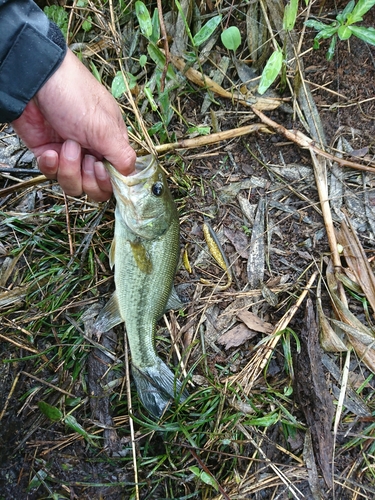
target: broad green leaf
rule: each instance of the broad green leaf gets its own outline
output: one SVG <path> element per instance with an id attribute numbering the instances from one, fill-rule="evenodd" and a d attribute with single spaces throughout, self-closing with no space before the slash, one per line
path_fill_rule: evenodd
<path id="1" fill-rule="evenodd" d="M 344 25 L 342 26 L 340 26 L 337 33 L 338 33 L 338 38 L 339 36 L 340 40 L 345 40 L 349 39 L 352 34 L 350 28 Z"/>
<path id="2" fill-rule="evenodd" d="M 236 26 L 232 26 L 224 30 L 221 34 L 221 40 L 224 46 L 229 50 L 231 50 L 236 51 L 239 46 L 240 46 L 241 42 L 241 35 L 239 30 Z"/>
<path id="3" fill-rule="evenodd" d="M 330 25 L 332 26 L 327 26 L 322 30 L 318 32 L 315 38 L 319 40 L 320 39 L 327 39 L 331 37 L 337 33 L 339 27 L 338 26 L 334 26 Z"/>
<path id="4" fill-rule="evenodd" d="M 279 418 L 278 414 L 274 413 L 273 414 L 262 417 L 252 419 L 246 422 L 247 424 L 248 425 L 266 427 L 273 425 L 279 420 Z"/>
<path id="5" fill-rule="evenodd" d="M 184 60 L 185 60 L 187 64 L 194 64 L 197 60 L 197 56 L 196 52 L 190 51 L 186 51 L 184 54 Z"/>
<path id="6" fill-rule="evenodd" d="M 298 9 L 298 0 L 290 0 L 290 2 L 286 4 L 284 11 L 283 24 L 283 28 L 287 31 L 291 31 L 294 27 L 297 15 Z"/>
<path id="7" fill-rule="evenodd" d="M 352 12 L 355 5 L 355 0 L 350 0 L 342 12 L 337 15 L 336 18 L 339 22 L 343 24 L 347 19 L 349 14 Z"/>
<path id="8" fill-rule="evenodd" d="M 326 54 L 326 59 L 330 62 L 333 58 L 335 50 L 336 45 L 337 37 L 338 36 L 334 35 L 331 40 L 330 45 Z"/>
<path id="9" fill-rule="evenodd" d="M 367 28 L 368 27 L 354 26 L 353 25 L 349 27 L 349 28 L 356 37 L 372 45 L 375 45 L 375 29 L 371 27 Z"/>
<path id="10" fill-rule="evenodd" d="M 150 137 L 161 131 L 163 127 L 163 123 L 161 122 L 157 122 L 149 128 L 148 132 L 150 136 Z"/>
<path id="11" fill-rule="evenodd" d="M 118 98 L 120 97 L 126 92 L 127 88 L 123 76 L 121 72 L 117 72 L 112 82 L 111 88 L 111 92 L 113 96 L 113 97 Z"/>
<path id="12" fill-rule="evenodd" d="M 193 38 L 193 42 L 195 46 L 199 46 L 210 38 L 214 32 L 221 21 L 222 17 L 221 15 L 217 15 L 209 20 L 196 34 Z"/>
<path id="13" fill-rule="evenodd" d="M 63 413 L 56 407 L 52 406 L 49 404 L 43 401 L 39 401 L 38 403 L 38 407 L 41 412 L 49 419 L 52 421 L 59 421 L 63 418 Z"/>
<path id="14" fill-rule="evenodd" d="M 211 475 L 204 471 L 202 471 L 200 475 L 200 479 L 206 484 L 212 486 L 217 492 L 218 490 L 218 486 L 217 482 Z"/>
<path id="15" fill-rule="evenodd" d="M 77 422 L 76 418 L 72 415 L 67 415 L 64 420 L 65 424 L 73 430 L 83 436 L 85 436 L 88 434 L 81 425 Z"/>
<path id="16" fill-rule="evenodd" d="M 293 393 L 293 387 L 291 386 L 287 387 L 284 387 L 284 395 L 288 397 L 289 396 Z"/>
<path id="17" fill-rule="evenodd" d="M 93 440 L 94 439 L 100 439 L 100 437 L 99 436 L 91 435 L 77 422 L 76 418 L 72 415 L 67 415 L 64 419 L 64 423 L 75 432 L 79 434 L 85 438 L 89 443 L 95 446 L 96 445 Z"/>
<path id="18" fill-rule="evenodd" d="M 38 488 L 44 481 L 47 476 L 47 472 L 43 470 L 38 470 L 31 480 L 27 488 L 27 492 L 29 492 Z"/>
<path id="19" fill-rule="evenodd" d="M 139 63 L 142 68 L 146 65 L 147 61 L 147 57 L 144 53 L 143 55 L 141 55 L 139 59 Z"/>
<path id="20" fill-rule="evenodd" d="M 327 25 L 319 21 L 312 19 L 308 19 L 304 24 L 308 27 L 316 29 L 318 31 L 320 31 L 326 28 L 327 26 Z"/>
<path id="21" fill-rule="evenodd" d="M 120 98 L 127 90 L 127 85 L 129 88 L 129 90 L 133 89 L 137 83 L 136 79 L 133 74 L 128 73 L 126 74 L 127 80 L 127 84 L 125 81 L 122 72 L 117 72 L 112 82 L 111 91 L 112 95 L 116 98 Z"/>
<path id="22" fill-rule="evenodd" d="M 85 32 L 89 32 L 92 28 L 92 17 L 90 16 L 89 15 L 83 23 L 82 22 L 82 27 Z"/>
<path id="23" fill-rule="evenodd" d="M 267 62 L 262 74 L 258 89 L 258 93 L 262 95 L 270 86 L 274 82 L 278 75 L 281 69 L 283 61 L 283 53 L 281 50 L 277 50 L 272 54 Z"/>
<path id="24" fill-rule="evenodd" d="M 160 25 L 158 9 L 154 9 L 154 12 L 152 18 L 152 34 L 150 38 L 151 41 L 155 43 L 159 40 L 160 36 Z"/>
<path id="25" fill-rule="evenodd" d="M 191 466 L 190 468 L 189 466 L 189 470 L 198 477 L 200 476 L 201 470 L 200 471 L 199 467 L 195 466 Z"/>
<path id="26" fill-rule="evenodd" d="M 151 38 L 153 28 L 152 27 L 152 23 L 150 15 L 147 9 L 147 8 L 143 2 L 139 0 L 135 2 L 135 10 L 142 34 L 147 38 Z"/>
<path id="27" fill-rule="evenodd" d="M 208 126 L 192 126 L 187 129 L 187 134 L 191 134 L 206 135 L 210 134 L 210 127 Z"/>
<path id="28" fill-rule="evenodd" d="M 348 14 L 352 12 L 355 6 L 355 0 L 350 0 L 344 9 L 342 13 L 343 13 L 345 17 Z"/>
<path id="29" fill-rule="evenodd" d="M 375 4 L 375 0 L 359 0 L 358 2 L 352 11 L 349 19 L 350 19 L 350 24 L 358 22 L 362 20 L 364 14 L 366 14 Z"/>

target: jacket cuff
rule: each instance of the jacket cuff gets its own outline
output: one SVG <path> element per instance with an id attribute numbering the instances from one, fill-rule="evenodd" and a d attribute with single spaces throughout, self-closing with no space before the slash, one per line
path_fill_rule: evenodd
<path id="1" fill-rule="evenodd" d="M 11 122 L 20 116 L 28 103 L 60 65 L 64 59 L 67 49 L 64 38 L 57 27 L 52 22 L 47 36 L 40 34 L 31 24 L 25 24 L 0 67 L 0 114 L 1 122 Z"/>

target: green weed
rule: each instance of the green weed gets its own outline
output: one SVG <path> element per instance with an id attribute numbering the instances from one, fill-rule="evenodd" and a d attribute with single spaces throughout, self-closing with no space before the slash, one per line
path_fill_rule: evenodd
<path id="1" fill-rule="evenodd" d="M 326 24 L 317 20 L 311 19 L 305 22 L 306 26 L 313 28 L 318 32 L 314 40 L 314 48 L 319 49 L 321 39 L 331 39 L 331 41 L 326 56 L 327 60 L 332 60 L 335 50 L 337 39 L 343 40 L 347 40 L 353 35 L 369 44 L 375 45 L 375 29 L 372 27 L 357 26 L 357 23 L 363 20 L 363 15 L 367 13 L 375 4 L 375 0 L 359 0 L 356 5 L 355 0 L 351 0 L 347 5 L 343 11 L 336 16 L 336 20 L 330 24 Z"/>

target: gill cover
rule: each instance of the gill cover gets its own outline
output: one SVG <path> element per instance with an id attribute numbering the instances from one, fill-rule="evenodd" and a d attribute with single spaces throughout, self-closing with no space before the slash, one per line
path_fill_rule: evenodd
<path id="1" fill-rule="evenodd" d="M 105 166 L 110 176 L 116 201 L 116 219 L 120 218 L 130 231 L 140 238 L 153 239 L 162 235 L 168 228 L 173 217 L 175 217 L 175 206 L 168 187 L 165 175 L 159 166 L 154 156 L 150 155 L 137 159 L 135 174 L 128 176 L 124 176 L 117 171 L 114 167 L 105 161 Z"/>

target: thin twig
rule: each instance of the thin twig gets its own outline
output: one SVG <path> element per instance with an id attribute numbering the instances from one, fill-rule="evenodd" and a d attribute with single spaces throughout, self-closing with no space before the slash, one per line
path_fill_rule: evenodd
<path id="1" fill-rule="evenodd" d="M 165 62 L 161 78 L 161 85 L 160 87 L 162 93 L 165 87 L 165 80 L 170 60 L 170 56 L 168 39 L 163 16 L 162 4 L 161 0 L 157 0 L 157 4 L 159 19 L 160 28 L 164 47 L 165 57 Z"/>
<path id="2" fill-rule="evenodd" d="M 275 326 L 273 331 L 268 340 L 263 344 L 263 348 L 257 351 L 257 353 L 241 371 L 240 373 L 232 378 L 232 382 L 243 380 L 245 381 L 243 389 L 245 395 L 249 393 L 253 385 L 267 364 L 273 352 L 281 337 L 279 333 L 285 329 L 301 305 L 316 279 L 318 273 L 316 270 L 310 278 L 305 288 L 296 302 L 284 315 Z"/>
<path id="3" fill-rule="evenodd" d="M 289 130 L 266 116 L 266 115 L 259 110 L 253 107 L 253 111 L 262 121 L 264 123 L 269 126 L 288 139 L 305 149 L 313 151 L 317 154 L 329 159 L 332 161 L 337 163 L 342 166 L 347 166 L 359 170 L 367 171 L 375 173 L 375 168 L 346 160 L 333 155 L 317 147 L 313 140 L 298 130 Z"/>
<path id="4" fill-rule="evenodd" d="M 54 389 L 55 390 L 60 392 L 72 398 L 77 398 L 77 396 L 59 387 L 31 374 L 27 372 L 23 371 L 19 372 L 28 377 L 37 381 L 42 384 Z"/>
<path id="5" fill-rule="evenodd" d="M 246 437 L 251 443 L 262 457 L 267 465 L 271 468 L 285 485 L 288 489 L 288 491 L 292 494 L 295 499 L 300 500 L 307 497 L 303 494 L 298 488 L 294 486 L 288 478 L 266 455 L 262 449 L 255 441 L 245 427 L 239 422 L 235 425 Z"/>
<path id="6" fill-rule="evenodd" d="M 69 204 L 68 203 L 67 197 L 64 192 L 65 215 L 66 219 L 67 232 L 69 245 L 70 255 L 72 259 L 74 255 L 74 250 L 73 243 L 71 227 L 70 220 Z"/>
<path id="7" fill-rule="evenodd" d="M 5 402 L 2 410 L 0 414 L 0 423 L 6 411 L 13 394 L 19 379 L 20 375 L 23 372 L 18 372 L 16 375 L 12 384 L 12 386 Z"/>
<path id="8" fill-rule="evenodd" d="M 335 453 L 336 441 L 337 437 L 338 427 L 340 423 L 341 416 L 347 391 L 349 373 L 350 369 L 351 349 L 348 349 L 345 360 L 343 372 L 342 373 L 341 388 L 336 411 L 334 423 L 333 436 L 334 439 L 332 455 L 332 477 L 334 476 L 335 464 L 335 459 L 334 461 Z M 333 497 L 335 500 L 335 490 L 333 484 Z"/>

